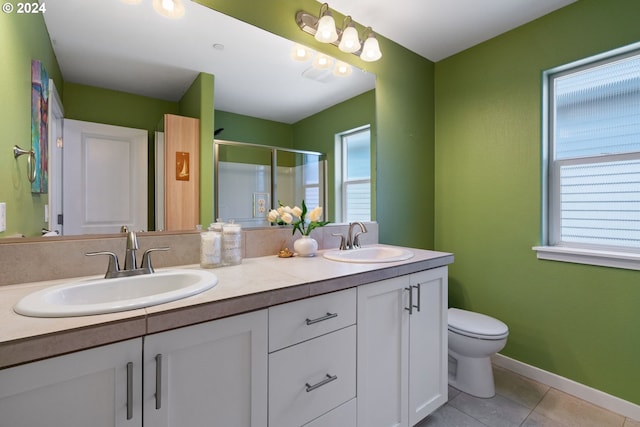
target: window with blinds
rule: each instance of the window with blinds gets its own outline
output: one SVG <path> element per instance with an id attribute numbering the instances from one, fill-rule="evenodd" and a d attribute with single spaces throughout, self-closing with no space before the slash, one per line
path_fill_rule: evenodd
<path id="1" fill-rule="evenodd" d="M 548 75 L 549 100 L 548 111 L 549 148 L 548 211 L 548 240 L 550 245 L 595 249 L 640 252 L 640 51 L 630 53 Z"/>
<path id="2" fill-rule="evenodd" d="M 342 220 L 346 222 L 371 221 L 371 157 L 370 128 L 366 127 L 340 135 L 341 154 L 340 159 L 341 165 L 341 201 L 336 205 L 342 207 Z"/>

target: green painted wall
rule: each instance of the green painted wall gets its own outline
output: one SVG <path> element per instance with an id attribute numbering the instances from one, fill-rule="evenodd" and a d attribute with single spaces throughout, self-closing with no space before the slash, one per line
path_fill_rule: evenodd
<path id="1" fill-rule="evenodd" d="M 200 119 L 200 183 L 200 222 L 205 225 L 213 222 L 213 144 L 214 116 L 214 76 L 206 73 L 200 73 L 186 92 L 179 103 L 181 115 L 198 118 Z"/>
<path id="2" fill-rule="evenodd" d="M 640 3 L 636 0 L 581 0 L 565 8 L 436 64 L 435 73 L 436 103 L 436 187 L 435 224 L 437 249 L 455 252 L 455 262 L 450 269 L 450 304 L 490 314 L 506 322 L 511 328 L 505 355 L 633 402 L 640 405 L 640 334 L 635 332 L 640 320 L 640 272 L 538 260 L 532 247 L 541 243 L 541 75 L 544 70 L 640 40 Z"/>
<path id="3" fill-rule="evenodd" d="M 288 124 L 279 122 L 252 117 L 218 110 L 215 113 L 215 129 L 225 128 L 216 138 L 221 140 L 234 141 L 281 147 L 286 148 L 294 148 L 292 126 Z"/>
<path id="4" fill-rule="evenodd" d="M 300 121 L 293 125 L 294 132 L 295 148 L 302 150 L 319 151 L 327 154 L 328 193 L 328 200 L 335 201 L 335 134 L 343 132 L 366 125 L 371 125 L 372 147 L 372 171 L 375 171 L 376 161 L 376 112 L 375 91 L 372 90 Z M 335 219 L 335 203 L 331 202 L 328 207 L 327 217 L 333 220 Z M 375 220 L 375 190 L 372 194 L 374 208 L 372 214 Z M 372 185 L 374 189 L 376 184 L 374 175 Z"/>
<path id="5" fill-rule="evenodd" d="M 60 93 L 62 86 L 61 74 L 49 40 L 42 16 L 33 14 L 0 13 L 0 77 L 0 127 L 2 134 L 0 141 L 0 202 L 6 203 L 7 227 L 6 232 L 0 232 L 0 238 L 21 234 L 29 236 L 40 235 L 41 230 L 46 224 L 44 220 L 44 208 L 48 200 L 48 195 L 32 194 L 30 184 L 27 178 L 27 158 L 23 156 L 16 160 L 13 155 L 13 146 L 18 145 L 24 149 L 29 149 L 31 144 L 31 59 L 41 60 Z M 18 2 L 12 1 L 7 2 L 14 5 Z"/>

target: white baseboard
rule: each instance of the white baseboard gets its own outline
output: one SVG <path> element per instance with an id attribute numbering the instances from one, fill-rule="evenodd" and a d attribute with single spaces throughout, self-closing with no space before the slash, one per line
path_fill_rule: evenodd
<path id="1" fill-rule="evenodd" d="M 640 406 L 630 402 L 558 375 L 543 370 L 500 354 L 496 354 L 491 360 L 495 365 L 509 370 L 548 386 L 556 389 L 603 408 L 635 420 L 640 420 Z"/>

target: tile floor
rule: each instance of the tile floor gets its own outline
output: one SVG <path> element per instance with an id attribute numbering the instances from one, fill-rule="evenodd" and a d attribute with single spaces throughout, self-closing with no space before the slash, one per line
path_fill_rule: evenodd
<path id="1" fill-rule="evenodd" d="M 489 399 L 476 398 L 449 387 L 449 402 L 415 427 L 509 427 L 513 426 L 536 427 L 640 427 L 640 422 L 609 411 L 494 365 L 494 376 L 497 395 Z"/>

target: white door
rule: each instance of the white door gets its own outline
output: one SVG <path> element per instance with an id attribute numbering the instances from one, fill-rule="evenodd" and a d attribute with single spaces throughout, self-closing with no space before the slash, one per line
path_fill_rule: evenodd
<path id="1" fill-rule="evenodd" d="M 201 426 L 222 427 L 267 427 L 267 309 L 164 332 L 145 337 L 144 352 L 144 381 L 143 392 L 144 422 L 146 427 L 197 427 Z"/>
<path id="2" fill-rule="evenodd" d="M 62 217 L 63 202 L 62 195 L 62 151 L 64 111 L 53 80 L 49 79 L 49 83 L 50 93 L 49 97 L 50 101 L 50 110 L 48 127 L 49 133 L 48 137 L 49 145 L 48 149 L 49 157 L 48 161 L 49 181 L 49 189 L 48 210 L 47 212 L 48 230 L 53 231 L 57 231 L 59 235 L 63 234 Z"/>
<path id="3" fill-rule="evenodd" d="M 408 277 L 404 276 L 358 287 L 357 340 L 357 387 L 358 427 L 408 427 L 408 360 L 409 316 L 407 311 L 409 295 L 406 289 L 409 285 Z"/>
<path id="4" fill-rule="evenodd" d="M 448 350 L 447 321 L 447 266 L 410 275 L 414 302 L 416 306 L 410 315 L 409 362 L 409 425 L 413 426 L 430 414 L 447 401 L 448 386 L 447 371 L 448 367 L 447 348 Z"/>
<path id="5" fill-rule="evenodd" d="M 142 407 L 141 403 L 142 385 L 142 340 L 139 338 L 6 369 L 0 371 L 0 427 L 142 427 Z"/>
<path id="6" fill-rule="evenodd" d="M 63 174 L 64 235 L 115 233 L 124 225 L 134 231 L 147 230 L 148 132 L 144 130 L 65 119 L 64 125 Z"/>

